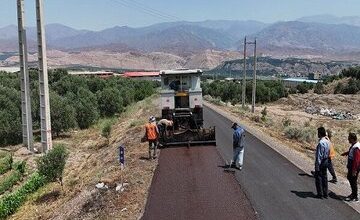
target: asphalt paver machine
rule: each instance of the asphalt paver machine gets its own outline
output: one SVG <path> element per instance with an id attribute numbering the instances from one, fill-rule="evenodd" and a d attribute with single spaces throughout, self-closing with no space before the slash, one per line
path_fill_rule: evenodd
<path id="1" fill-rule="evenodd" d="M 200 86 L 202 70 L 196 69 L 177 69 L 175 70 L 166 70 L 160 71 L 161 81 L 161 90 L 160 95 L 162 111 L 161 118 L 173 121 L 173 125 L 167 132 L 161 132 L 159 142 L 164 146 L 178 146 L 185 145 L 189 146 L 194 145 L 216 145 L 215 132 L 215 127 L 203 128 L 203 101 L 201 85 Z"/>

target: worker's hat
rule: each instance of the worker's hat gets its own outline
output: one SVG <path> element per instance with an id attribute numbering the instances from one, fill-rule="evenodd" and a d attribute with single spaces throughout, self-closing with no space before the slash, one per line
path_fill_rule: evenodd
<path id="1" fill-rule="evenodd" d="M 231 128 L 235 128 L 239 126 L 238 125 L 236 122 L 234 122 L 231 127 Z"/>
<path id="2" fill-rule="evenodd" d="M 152 115 L 149 119 L 149 122 L 155 122 L 156 120 L 157 119 L 153 116 Z"/>

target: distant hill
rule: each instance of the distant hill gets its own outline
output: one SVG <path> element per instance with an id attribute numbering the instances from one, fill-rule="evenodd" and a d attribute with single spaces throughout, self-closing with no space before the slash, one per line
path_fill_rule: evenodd
<path id="1" fill-rule="evenodd" d="M 259 57 L 257 64 L 258 74 L 265 76 L 277 76 L 300 77 L 307 77 L 311 73 L 320 73 L 322 76 L 335 75 L 341 72 L 343 69 L 355 65 L 351 62 L 337 62 L 331 61 L 328 62 L 312 60 L 292 58 L 283 59 L 279 59 L 268 57 Z M 242 76 L 243 72 L 243 59 L 236 59 L 238 60 L 225 61 L 215 68 L 208 73 L 213 74 L 228 75 L 232 74 L 232 77 L 238 77 Z M 251 76 L 253 72 L 253 68 L 252 63 L 253 61 L 251 57 L 248 61 L 248 68 L 247 73 Z"/>
<path id="2" fill-rule="evenodd" d="M 127 66 L 133 66 L 134 62 L 128 60 L 124 63 L 113 60 L 113 53 L 117 53 L 121 57 L 130 57 L 119 53 L 131 53 L 138 54 L 140 60 L 146 60 L 145 67 L 154 65 L 148 63 L 148 59 L 140 59 L 144 56 L 152 57 L 151 53 L 162 53 L 162 58 L 169 56 L 168 60 L 177 60 L 180 56 L 181 64 L 169 66 L 185 66 L 189 64 L 194 67 L 201 66 L 210 69 L 218 65 L 221 61 L 233 57 L 233 52 L 243 50 L 243 36 L 248 36 L 249 40 L 258 39 L 259 56 L 270 56 L 274 58 L 287 58 L 291 57 L 330 60 L 360 60 L 360 26 L 356 26 L 358 17 L 315 16 L 302 18 L 297 21 L 281 22 L 270 24 L 254 21 L 209 20 L 200 22 L 189 22 L 185 21 L 161 23 L 145 27 L 135 28 L 124 26 L 117 26 L 99 31 L 79 30 L 59 24 L 50 24 L 46 26 L 47 44 L 49 50 L 63 52 L 68 56 L 56 57 L 56 64 L 83 63 L 87 64 L 96 59 L 104 60 L 103 55 L 107 53 L 110 65 L 121 63 Z M 17 26 L 12 25 L 0 28 L 0 52 L 11 52 L 18 51 L 17 32 Z M 35 27 L 28 27 L 27 31 L 29 52 L 37 52 L 36 41 L 36 31 Z M 71 54 L 84 52 L 85 59 Z M 91 59 L 87 56 L 91 51 L 93 56 L 100 56 Z M 157 66 L 165 66 L 160 62 Z M 131 55 L 135 60 L 136 56 Z M 213 53 L 208 51 L 217 51 Z"/>
<path id="3" fill-rule="evenodd" d="M 282 50 L 290 49 L 322 53 L 326 52 L 335 53 L 350 51 L 360 51 L 360 27 L 343 24 L 330 24 L 310 23 L 295 21 L 289 22 L 280 22 L 267 27 L 253 36 L 258 38 L 260 44 L 260 48 L 265 49 L 273 47 Z"/>
<path id="4" fill-rule="evenodd" d="M 299 19 L 298 20 L 298 21 L 305 22 L 317 23 L 330 24 L 346 24 L 354 26 L 360 26 L 360 17 L 358 16 L 349 16 L 339 17 L 331 15 L 315 15 L 317 16 L 313 16 L 303 17 Z"/>

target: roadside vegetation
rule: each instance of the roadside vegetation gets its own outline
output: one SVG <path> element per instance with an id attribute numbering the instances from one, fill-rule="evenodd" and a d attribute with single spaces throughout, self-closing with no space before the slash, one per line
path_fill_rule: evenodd
<path id="1" fill-rule="evenodd" d="M 72 129 L 85 129 L 95 124 L 99 118 L 106 117 L 112 117 L 123 112 L 126 107 L 133 103 L 141 100 L 154 94 L 156 85 L 152 82 L 126 79 L 118 77 L 113 77 L 105 79 L 94 77 L 86 77 L 69 75 L 66 70 L 60 69 L 49 71 L 50 103 L 53 136 L 58 136 Z M 21 143 L 21 123 L 20 80 L 17 74 L 13 74 L 0 72 L 0 105 L 3 106 L 0 110 L 0 146 L 12 145 Z M 39 90 L 38 75 L 37 70 L 32 69 L 30 73 L 32 107 L 32 111 L 35 131 L 40 128 Z"/>
<path id="2" fill-rule="evenodd" d="M 334 94 L 356 94 L 360 92 L 360 67 L 350 67 L 352 68 L 344 69 L 339 75 L 331 76 L 330 76 L 324 79 L 324 85 L 328 85 L 335 82 L 336 84 L 334 90 Z M 344 82 L 343 79 L 348 79 L 348 81 Z"/>
<path id="3" fill-rule="evenodd" d="M 212 82 L 206 82 L 202 84 L 203 94 L 205 95 L 209 95 L 215 98 L 219 98 L 222 102 L 230 102 L 233 104 L 240 103 L 242 94 L 242 84 L 237 82 L 229 81 L 223 81 L 217 80 Z M 276 101 L 283 97 L 287 97 L 288 93 L 283 84 L 279 81 L 258 81 L 257 84 L 256 97 L 256 101 L 260 103 L 264 103 Z M 249 82 L 247 82 L 246 87 L 246 99 L 251 101 L 252 95 L 252 84 Z"/>

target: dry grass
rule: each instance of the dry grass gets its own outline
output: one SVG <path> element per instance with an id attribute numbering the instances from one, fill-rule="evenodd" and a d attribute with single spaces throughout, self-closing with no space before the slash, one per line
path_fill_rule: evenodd
<path id="1" fill-rule="evenodd" d="M 71 153 L 64 172 L 64 185 L 53 183 L 46 186 L 33 195 L 29 200 L 11 219 L 138 219 L 144 209 L 148 191 L 157 162 L 144 160 L 142 158 L 147 156 L 147 144 L 139 142 L 144 133 L 141 122 L 146 122 L 150 114 L 156 115 L 159 111 L 155 96 L 129 107 L 119 118 L 107 119 L 114 123 L 108 146 L 105 138 L 101 137 L 101 127 L 107 120 L 101 120 L 98 124 L 87 130 L 73 132 L 69 138 L 55 140 L 55 143 L 64 143 Z M 124 145 L 126 150 L 126 166 L 124 170 L 120 170 L 118 159 L 118 145 Z M 125 182 L 129 184 L 121 194 L 115 191 L 116 184 L 120 184 Z M 99 182 L 104 182 L 109 186 L 109 190 L 99 190 L 94 187 Z"/>

